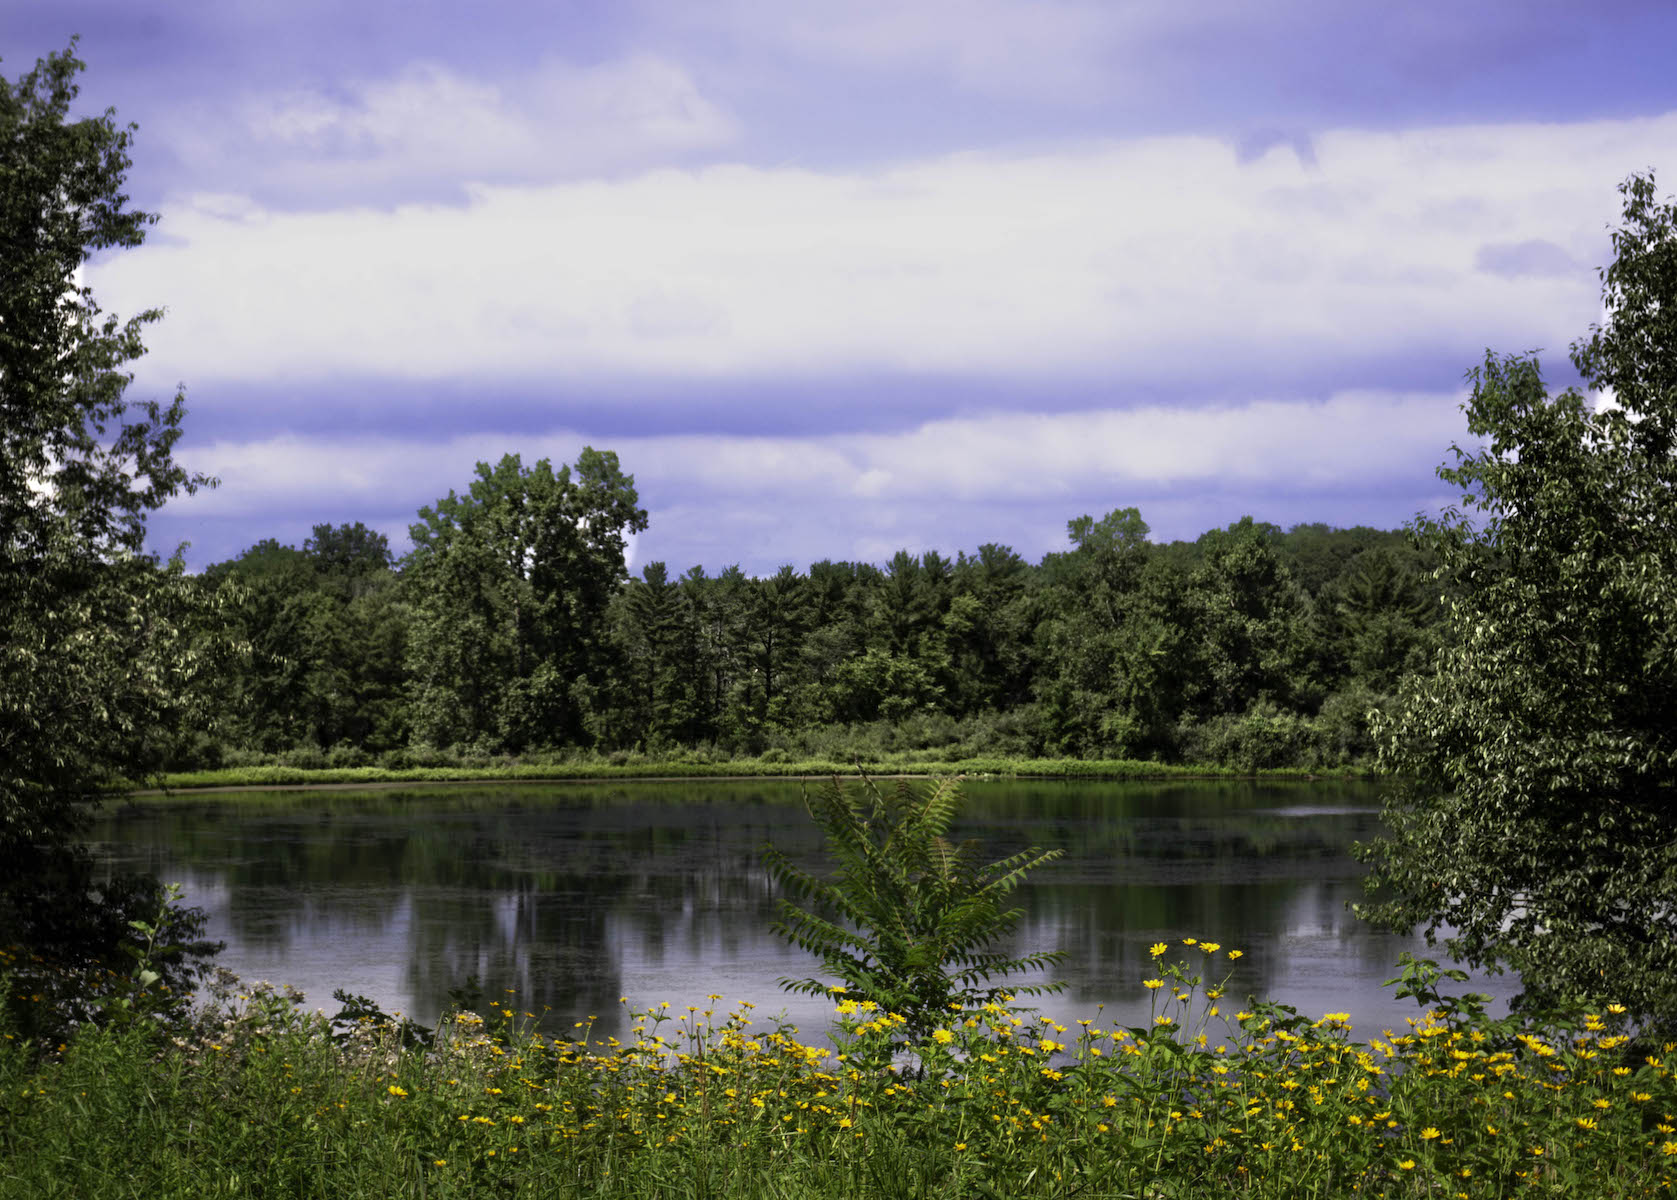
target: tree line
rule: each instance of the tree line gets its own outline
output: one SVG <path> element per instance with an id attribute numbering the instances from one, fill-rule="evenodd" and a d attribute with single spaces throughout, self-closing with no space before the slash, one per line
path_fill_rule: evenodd
<path id="1" fill-rule="evenodd" d="M 1068 546 L 1033 563 L 1000 543 L 955 554 L 899 552 L 883 565 L 826 559 L 761 576 L 648 563 L 631 579 L 624 567 L 625 536 L 648 527 L 633 481 L 612 453 L 587 449 L 570 467 L 507 456 L 417 515 L 410 552 L 396 559 L 385 537 L 358 523 L 318 525 L 300 547 L 266 540 L 203 571 L 200 586 L 227 594 L 206 637 L 229 635 L 244 651 L 207 682 L 204 711 L 221 714 L 217 728 L 190 731 L 174 752 L 183 768 L 276 759 L 297 765 L 419 762 L 433 753 L 469 757 L 566 752 L 850 757 L 946 746 L 985 755 L 1113 758 L 1267 766 L 1360 763 L 1372 750 L 1367 723 L 1437 646 L 1442 592 L 1428 552 L 1404 532 L 1305 524 L 1286 530 L 1247 518 L 1188 542 L 1156 543 L 1134 507 L 1068 521 Z"/>

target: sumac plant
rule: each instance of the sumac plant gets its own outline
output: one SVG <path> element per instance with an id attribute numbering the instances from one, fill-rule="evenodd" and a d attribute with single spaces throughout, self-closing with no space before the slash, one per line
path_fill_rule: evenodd
<path id="1" fill-rule="evenodd" d="M 920 1041 L 954 1009 L 981 1006 L 1006 995 L 1034 996 L 1060 991 L 1061 983 L 1021 985 L 998 982 L 1053 966 L 1064 958 L 1065 951 L 1044 951 L 1014 957 L 1002 949 L 1015 932 L 1023 909 L 1004 906 L 1031 870 L 1059 858 L 1062 852 L 1033 847 L 991 863 L 979 863 L 976 840 L 954 844 L 947 835 L 963 801 L 959 778 L 915 783 L 904 780 L 888 791 L 864 776 L 856 788 L 833 779 L 804 795 L 805 807 L 822 832 L 834 869 L 825 879 L 804 870 L 770 844 L 763 851 L 765 866 L 784 893 L 774 931 L 819 958 L 830 979 L 781 979 L 783 989 L 816 996 L 842 990 L 848 999 L 871 1003 L 904 1019 L 903 1036 Z"/>

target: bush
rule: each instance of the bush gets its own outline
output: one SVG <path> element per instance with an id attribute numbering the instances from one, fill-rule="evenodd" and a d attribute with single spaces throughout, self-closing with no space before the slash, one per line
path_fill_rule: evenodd
<path id="1" fill-rule="evenodd" d="M 325 768 L 328 764 L 327 757 L 318 745 L 304 744 L 280 753 L 277 757 L 277 765 L 304 770 L 316 770 Z"/>
<path id="2" fill-rule="evenodd" d="M 1249 771 L 1287 767 L 1318 765 L 1324 758 L 1315 725 L 1306 717 L 1262 700 L 1240 715 L 1222 715 L 1178 727 L 1178 736 L 1184 760 L 1198 764 L 1230 766 Z"/>
<path id="3" fill-rule="evenodd" d="M 357 768 L 372 765 L 373 757 L 361 747 L 345 743 L 333 747 L 326 755 L 326 765 L 331 768 Z"/>

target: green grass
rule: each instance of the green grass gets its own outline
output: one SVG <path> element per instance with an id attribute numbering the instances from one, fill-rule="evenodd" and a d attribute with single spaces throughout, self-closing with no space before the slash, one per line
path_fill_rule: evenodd
<path id="1" fill-rule="evenodd" d="M 1071 1029 L 999 1005 L 957 1012 L 921 1046 L 902 1046 L 899 1018 L 838 999 L 833 1051 L 788 1029 L 754 1028 L 750 1006 L 724 1007 L 720 998 L 635 1012 L 631 1039 L 550 1040 L 530 1031 L 529 1015 L 499 1005 L 446 1020 L 431 1047 L 403 1046 L 390 1028 L 364 1023 L 342 1036 L 267 988 L 217 999 L 188 1030 L 88 1029 L 43 1057 L 9 1033 L 0 1043 L 0 1197 L 637 1197 L 1171 1197 L 1565 1197 L 1589 1200 L 1670 1195 L 1677 1184 L 1677 1046 L 1633 1057 L 1611 1011 L 1522 1026 L 1429 995 L 1429 1008 L 1398 1034 L 1355 1040 L 1341 1014 L 1313 1020 L 1273 1006 L 1228 1013 L 1219 987 L 1200 978 L 1222 948 L 1205 942 L 1184 950 L 1198 964 L 1155 967 L 1153 1023 L 1120 1030 L 1095 1013 Z"/>
<path id="2" fill-rule="evenodd" d="M 1242 770 L 1234 767 L 1185 766 L 1128 760 L 981 758 L 940 760 L 917 757 L 902 757 L 860 764 L 820 760 L 770 761 L 755 758 L 703 763 L 687 761 L 583 762 L 550 764 L 526 763 L 401 768 L 367 767 L 339 768 L 303 768 L 280 766 L 248 766 L 165 774 L 159 782 L 167 790 L 297 786 L 325 784 L 377 784 L 506 781 L 564 781 L 709 778 L 785 778 L 855 776 L 859 770 L 878 776 L 896 775 L 1138 780 L 1243 778 L 1302 779 L 1317 774 L 1299 769 Z M 1364 772 L 1346 769 L 1333 774 L 1362 777 Z"/>

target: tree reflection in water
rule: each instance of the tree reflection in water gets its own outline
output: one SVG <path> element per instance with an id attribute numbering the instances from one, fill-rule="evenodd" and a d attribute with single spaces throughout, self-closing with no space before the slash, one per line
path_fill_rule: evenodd
<path id="1" fill-rule="evenodd" d="M 449 991 L 475 974 L 487 998 L 539 1016 L 554 1034 L 594 1014 L 600 1035 L 623 1033 L 622 994 L 639 1003 L 696 1004 L 711 992 L 754 1001 L 765 1015 L 784 1008 L 813 1037 L 827 1022 L 825 1003 L 780 993 L 777 978 L 808 973 L 810 964 L 768 932 L 776 898 L 756 851 L 768 839 L 816 866 L 820 839 L 801 807 L 796 782 L 690 782 L 623 785 L 495 785 L 361 792 L 257 793 L 148 800 L 105 812 L 95 833 L 109 861 L 185 882 L 190 900 L 212 912 L 211 935 L 228 941 L 224 964 L 246 976 L 296 984 L 323 1007 L 338 986 L 429 1022 L 445 1007 Z M 1367 784 L 969 782 L 967 817 L 956 836 L 979 836 L 990 858 L 1033 844 L 1066 849 L 1066 857 L 1020 891 L 1027 913 L 1015 951 L 1066 948 L 1068 992 L 1047 1002 L 1063 1018 L 1089 1015 L 1103 1002 L 1108 1022 L 1139 1023 L 1148 1010 L 1137 983 L 1149 972 L 1148 944 L 1196 935 L 1246 949 L 1229 994 L 1270 996 L 1310 1012 L 1350 1011 L 1361 1027 L 1397 1025 L 1414 1010 L 1379 989 L 1402 949 L 1425 950 L 1418 940 L 1379 934 L 1362 926 L 1344 907 L 1360 894 L 1361 869 L 1345 851 L 1378 827 L 1378 794 Z M 1484 990 L 1511 995 L 1513 980 L 1494 980 Z"/>

